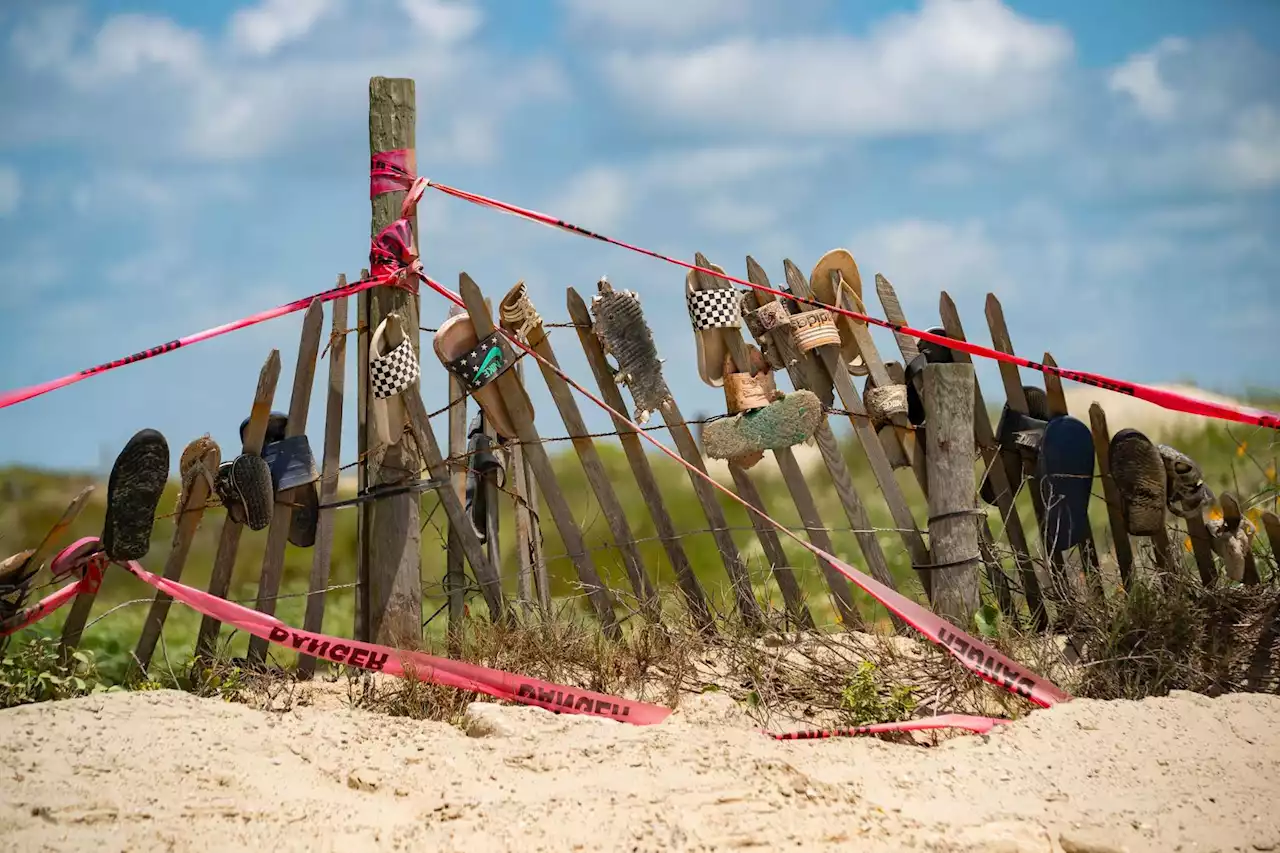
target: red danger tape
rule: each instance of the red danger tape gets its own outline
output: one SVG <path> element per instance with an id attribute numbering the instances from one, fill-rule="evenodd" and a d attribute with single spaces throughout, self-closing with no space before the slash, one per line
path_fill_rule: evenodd
<path id="1" fill-rule="evenodd" d="M 948 714 L 912 720 L 867 725 L 853 728 L 777 733 L 763 732 L 774 740 L 802 740 L 823 739 L 946 729 L 958 729 L 977 734 L 987 734 L 998 725 L 1005 724 L 1009 720 L 980 716 Z"/>
<path id="2" fill-rule="evenodd" d="M 595 716 L 638 725 L 658 724 L 672 713 L 670 708 L 535 679 L 460 661 L 297 629 L 273 617 L 146 571 L 135 561 L 117 564 L 154 588 L 208 616 L 286 648 L 336 663 L 474 692 L 517 703 L 541 707 L 551 711 Z M 49 614 L 84 589 L 96 590 L 105 561 L 97 539 L 90 537 L 76 541 L 54 558 L 52 565 L 55 575 L 82 569 L 85 576 L 19 616 L 14 627 L 0 626 L 2 633 L 11 633 Z"/>

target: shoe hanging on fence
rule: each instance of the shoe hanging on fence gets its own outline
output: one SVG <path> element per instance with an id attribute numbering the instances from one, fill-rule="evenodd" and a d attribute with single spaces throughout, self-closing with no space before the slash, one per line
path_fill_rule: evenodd
<path id="1" fill-rule="evenodd" d="M 921 340 L 918 345 L 918 353 L 906 366 L 905 370 L 908 420 L 915 426 L 925 425 L 926 417 L 923 401 L 923 380 L 924 368 L 929 364 L 948 364 L 953 362 L 953 354 L 951 350 L 939 344 Z M 926 330 L 931 333 L 945 336 L 946 332 L 942 327 L 933 327 Z"/>
<path id="2" fill-rule="evenodd" d="M 722 279 L 714 280 L 721 284 L 703 289 L 699 274 L 690 270 L 686 276 L 686 304 L 695 339 L 699 375 L 703 382 L 712 387 L 718 388 L 723 386 L 725 381 L 725 359 L 728 351 L 724 337 L 724 329 L 739 329 L 741 313 L 739 305 L 741 294 Z"/>
<path id="3" fill-rule="evenodd" d="M 1042 533 L 1046 549 L 1051 554 L 1060 553 L 1082 542 L 1088 529 L 1088 512 L 1092 491 L 1095 454 L 1091 430 L 1086 424 L 1071 416 L 1060 416 L 1049 421 L 1044 430 L 1037 462 L 1036 472 L 1045 510 Z"/>
<path id="4" fill-rule="evenodd" d="M 468 450 L 465 495 L 466 509 L 474 528 L 482 543 L 487 542 L 489 507 L 487 490 L 485 486 L 490 475 L 497 477 L 499 489 L 505 485 L 505 470 L 502 463 L 494 452 L 492 439 L 485 431 L 484 411 L 474 417 L 468 429 Z"/>
<path id="5" fill-rule="evenodd" d="M 501 333 L 496 330 L 483 341 L 479 341 L 469 314 L 462 312 L 450 316 L 440 327 L 434 336 L 433 347 L 439 360 L 446 369 L 460 380 L 465 391 L 473 397 L 497 432 L 504 439 L 516 438 L 516 432 L 511 416 L 494 380 L 515 362 L 509 345 Z"/>
<path id="6" fill-rule="evenodd" d="M 1028 409 L 1026 414 L 1015 410 L 1005 403 L 995 431 L 995 437 L 1003 460 L 1016 454 L 1020 464 L 1015 468 L 1023 474 L 1009 484 L 1016 491 L 1020 487 L 1022 478 L 1034 472 L 1044 431 L 1050 418 L 1045 391 L 1035 386 L 1022 386 Z M 996 495 L 990 478 L 984 478 L 980 491 L 981 498 L 990 505 L 996 505 Z"/>
<path id="7" fill-rule="evenodd" d="M 400 395 L 419 379 L 420 371 L 418 357 L 398 315 L 392 313 L 383 319 L 371 337 L 369 356 L 369 379 L 371 386 L 370 406 L 380 442 L 387 447 L 399 444 L 408 421 L 407 413 Z M 393 345 L 394 340 L 400 341 Z"/>
<path id="8" fill-rule="evenodd" d="M 284 439 L 286 434 L 288 418 L 286 414 L 279 412 L 271 412 L 268 417 L 267 425 L 264 433 L 263 446 Z M 245 418 L 242 422 L 239 433 L 241 444 L 245 442 L 250 418 Z"/>
<path id="9" fill-rule="evenodd" d="M 597 284 L 598 294 L 593 297 L 590 308 L 594 317 L 593 331 L 605 352 L 613 356 L 619 366 L 614 380 L 630 389 L 635 408 L 634 416 L 637 423 L 645 424 L 652 412 L 660 410 L 672 397 L 663 375 L 652 333 L 644 318 L 638 295 L 631 291 L 615 291 L 604 277 Z"/>
<path id="10" fill-rule="evenodd" d="M 1202 473 L 1197 463 L 1185 454 L 1170 446 L 1161 444 L 1156 446 L 1163 463 L 1167 479 L 1167 489 L 1168 509 L 1179 517 L 1188 518 L 1202 512 L 1214 500 L 1214 496 L 1204 483 Z"/>
<path id="11" fill-rule="evenodd" d="M 832 273 L 839 273 L 840 286 L 850 309 L 865 313 L 862 297 L 862 283 L 855 259 L 846 249 L 833 249 L 821 257 L 810 274 L 810 287 L 814 300 L 829 306 L 836 307 L 836 285 Z M 859 322 L 843 315 L 837 315 L 836 322 L 841 341 L 841 357 L 851 374 L 861 377 L 869 372 L 854 336 L 853 327 Z"/>
<path id="12" fill-rule="evenodd" d="M 820 400 L 812 392 L 804 390 L 783 394 L 778 391 L 759 351 L 754 347 L 748 347 L 756 373 L 734 372 L 733 360 L 727 355 L 723 368 L 728 416 L 708 423 L 702 431 L 702 442 L 707 456 L 714 459 L 732 460 L 746 469 L 762 459 L 764 451 L 782 449 L 802 443 L 813 436 L 824 414 Z"/>
<path id="13" fill-rule="evenodd" d="M 273 517 L 275 494 L 270 467 L 263 457 L 255 454 L 243 454 L 220 466 L 215 484 L 215 491 L 232 520 L 245 525 L 251 530 L 259 531 L 269 526 Z"/>
<path id="14" fill-rule="evenodd" d="M 1166 507 L 1168 500 L 1168 481 L 1164 462 L 1158 449 L 1145 435 L 1137 430 L 1126 428 L 1117 432 L 1111 440 L 1109 450 L 1111 476 L 1120 494 L 1127 530 L 1130 535 L 1149 536 L 1160 534 L 1164 531 Z"/>
<path id="15" fill-rule="evenodd" d="M 119 454 L 113 466 L 108 483 L 107 506 L 102 542 L 108 557 L 113 560 L 139 560 L 148 553 L 157 509 L 168 479 L 170 461 L 168 444 L 163 435 L 154 429 L 143 429 L 133 436 Z"/>
<path id="16" fill-rule="evenodd" d="M 189 442 L 181 454 L 179 464 L 179 472 L 181 487 L 175 510 L 180 511 L 184 509 L 195 484 L 200 478 L 205 480 L 210 495 L 216 494 L 216 488 L 218 473 L 221 463 L 221 451 L 219 445 L 207 434 Z"/>

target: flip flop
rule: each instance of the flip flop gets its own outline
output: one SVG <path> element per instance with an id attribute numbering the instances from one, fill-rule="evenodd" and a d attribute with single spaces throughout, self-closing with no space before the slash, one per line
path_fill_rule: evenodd
<path id="1" fill-rule="evenodd" d="M 1046 392 L 1035 386 L 1022 386 L 1028 405 L 1028 414 L 1013 409 L 1005 402 L 995 432 L 995 437 L 1003 459 L 1006 454 L 1018 453 L 1024 477 L 1029 467 L 1035 465 L 1044 431 L 1050 419 Z M 980 494 L 983 500 L 990 505 L 996 504 L 993 484 L 988 477 L 981 485 Z M 1020 484 L 1020 480 L 1009 484 L 1016 490 Z"/>
<path id="2" fill-rule="evenodd" d="M 494 381 L 498 375 L 514 363 L 514 358 L 502 334 L 496 331 L 483 341 L 479 341 L 469 314 L 462 312 L 450 316 L 440 327 L 434 336 L 433 347 L 440 362 L 461 381 L 464 389 L 473 397 L 502 439 L 516 438 L 516 432 L 510 413 Z"/>
<path id="3" fill-rule="evenodd" d="M 699 376 L 705 384 L 718 388 L 724 385 L 724 363 L 728 353 L 722 330 L 739 328 L 741 324 L 741 295 L 726 279 L 708 277 L 705 285 L 699 274 L 691 270 L 686 274 L 686 304 L 695 339 Z M 710 264 L 710 269 L 723 273 L 723 268 Z"/>
<path id="4" fill-rule="evenodd" d="M 1167 476 L 1164 462 L 1158 449 L 1144 434 L 1134 429 L 1125 428 L 1119 431 L 1112 438 L 1109 450 L 1111 475 L 1121 496 L 1122 507 L 1128 531 L 1131 535 L 1152 536 L 1160 533 L 1164 530 L 1166 505 L 1168 498 Z"/>
<path id="5" fill-rule="evenodd" d="M 489 506 L 487 489 L 483 487 L 489 474 L 497 474 L 500 487 L 505 485 L 505 470 L 501 462 L 493 452 L 491 437 L 484 432 L 484 414 L 480 411 L 470 425 L 468 435 L 468 465 L 465 490 L 466 507 L 472 523 L 482 543 L 487 542 Z"/>
<path id="6" fill-rule="evenodd" d="M 1237 498 L 1231 492 L 1224 492 L 1221 497 L 1222 518 L 1210 519 L 1207 526 L 1213 537 L 1211 541 L 1213 549 L 1222 559 L 1228 577 L 1235 583 L 1257 583 L 1258 579 L 1255 561 L 1252 552 L 1252 545 L 1257 529 L 1250 519 L 1243 514 Z"/>
<path id="7" fill-rule="evenodd" d="M 290 520 L 290 527 L 286 540 L 299 548 L 310 548 L 315 544 L 318 527 L 319 499 L 318 490 L 314 483 L 296 489 L 293 493 Z"/>
<path id="8" fill-rule="evenodd" d="M 1043 534 L 1048 553 L 1059 553 L 1078 544 L 1084 539 L 1088 526 L 1088 510 L 1092 492 L 1095 454 L 1091 428 L 1078 419 L 1068 416 L 1059 416 L 1049 421 L 1045 428 L 1038 457 L 1036 471 L 1045 506 Z"/>
<path id="9" fill-rule="evenodd" d="M 905 371 L 909 422 L 916 426 L 921 426 L 925 423 L 926 415 L 923 403 L 923 377 L 924 367 L 928 364 L 944 364 L 953 362 L 953 353 L 950 348 L 923 340 L 918 342 L 918 353 L 907 365 Z M 945 329 L 937 326 L 926 330 L 934 334 L 945 335 Z"/>
<path id="10" fill-rule="evenodd" d="M 862 308 L 862 282 L 855 260 L 850 252 L 844 249 L 834 249 L 822 256 L 811 272 L 810 285 L 814 300 L 833 307 L 837 307 L 835 285 L 832 281 L 831 272 L 839 272 L 843 282 L 842 286 L 850 306 L 855 310 Z M 846 316 L 836 314 L 836 322 L 841 338 L 841 355 L 851 375 L 862 376 L 869 372 L 853 335 L 852 327 L 858 322 Z"/>
<path id="11" fill-rule="evenodd" d="M 651 330 L 645 321 L 638 295 L 631 291 L 615 291 L 603 277 L 597 284 L 598 294 L 593 297 L 590 308 L 594 317 L 594 331 L 605 352 L 613 356 L 619 367 L 614 379 L 628 388 L 634 401 L 636 423 L 645 424 L 651 413 L 658 410 L 673 398 L 665 380 Z"/>
<path id="12" fill-rule="evenodd" d="M 113 466 L 108 483 L 107 509 L 102 540 L 103 548 L 112 561 L 139 560 L 148 553 L 158 505 L 168 479 L 170 458 L 167 442 L 162 434 L 152 429 L 143 429 L 132 437 L 119 454 Z"/>
<path id="13" fill-rule="evenodd" d="M 736 459 L 800 444 L 813 436 L 824 415 L 821 400 L 810 391 L 802 390 L 793 392 L 767 406 L 710 422 L 702 431 L 702 439 L 706 455 L 714 459 Z"/>
<path id="14" fill-rule="evenodd" d="M 263 457 L 252 454 L 243 454 L 220 466 L 215 484 L 215 490 L 232 520 L 248 526 L 250 530 L 258 531 L 268 527 L 273 517 L 274 505 L 274 490 L 270 466 Z"/>
<path id="15" fill-rule="evenodd" d="M 372 393 L 370 405 L 379 441 L 386 446 L 393 446 L 401 440 L 408 420 L 407 413 L 400 394 L 418 380 L 420 373 L 419 360 L 398 316 L 393 313 L 383 319 L 371 337 L 369 355 L 369 375 Z"/>
<path id="16" fill-rule="evenodd" d="M 1214 496 L 1204 483 L 1201 470 L 1196 462 L 1173 447 L 1164 444 L 1155 446 L 1163 462 L 1167 478 L 1167 491 L 1168 509 L 1176 515 L 1183 518 L 1189 518 L 1203 511 L 1205 507 L 1213 502 Z"/>

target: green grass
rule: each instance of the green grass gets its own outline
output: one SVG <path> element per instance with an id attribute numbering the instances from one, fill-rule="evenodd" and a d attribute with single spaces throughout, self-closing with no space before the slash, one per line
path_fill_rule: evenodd
<path id="1" fill-rule="evenodd" d="M 1256 509 L 1276 508 L 1276 438 L 1270 431 L 1207 420 L 1203 431 L 1165 439 L 1197 459 L 1214 491 L 1233 490 Z M 24 468 L 0 469 L 0 552 L 7 554 L 34 545 L 59 516 L 72 496 L 93 478 Z M 151 599 L 152 589 L 121 571 L 111 570 L 100 594 L 82 645 L 94 653 L 101 677 L 111 682 L 124 678 L 148 605 L 124 602 Z M 731 612 L 732 598 L 726 572 L 685 470 L 656 452 L 650 456 L 665 502 L 683 536 L 681 542 L 716 610 Z M 607 584 L 625 595 L 629 590 L 607 526 L 576 457 L 566 449 L 552 456 L 555 471 Z M 598 448 L 636 539 L 649 570 L 666 595 L 677 596 L 675 577 L 617 442 L 598 441 Z M 857 490 L 864 500 L 901 591 L 919 596 L 920 588 L 860 446 L 847 434 L 841 441 Z M 444 515 L 434 494 L 422 498 L 422 571 L 425 619 L 444 604 L 441 583 L 445 564 Z M 759 597 L 781 611 L 782 601 L 770 577 L 745 509 L 723 495 L 720 500 L 738 546 L 749 562 Z M 181 604 L 173 604 L 154 665 L 179 671 L 190 657 L 200 616 Z M 288 547 L 277 615 L 289 624 L 301 624 L 313 551 Z M 821 574 L 811 554 L 784 536 L 782 544 L 819 624 L 832 624 L 836 619 Z M 182 581 L 198 588 L 206 588 L 224 513 L 211 508 L 193 544 Z M 355 582 L 356 509 L 338 511 L 330 584 L 340 586 Z M 234 573 L 231 597 L 252 603 L 267 533 L 244 532 Z M 544 508 L 543 532 L 554 596 L 564 599 L 575 592 L 573 568 L 559 535 Z M 754 473 L 768 512 L 791 529 L 800 529 L 798 514 L 781 478 L 760 468 Z M 353 630 L 354 589 L 331 591 L 326 597 L 325 633 L 350 636 Z M 810 477 L 810 486 L 827 527 L 848 528 L 845 515 L 821 466 Z M 515 589 L 514 521 L 510 500 L 502 497 L 502 569 L 506 591 Z M 105 485 L 101 483 L 67 539 L 99 533 L 104 513 Z M 150 554 L 142 563 L 152 571 L 161 571 L 173 532 L 173 519 L 163 517 L 156 525 Z M 917 520 L 926 518 L 923 496 L 908 469 L 896 473 Z M 852 532 L 831 533 L 837 555 L 858 567 L 864 563 Z M 1105 553 L 1111 537 L 1099 486 L 1091 510 L 1093 529 Z M 55 635 L 65 617 L 66 609 L 16 638 Z M 442 614 L 426 627 L 424 643 L 438 648 L 446 619 Z M 867 620 L 883 620 L 885 612 L 860 591 L 856 598 Z M 1029 532 L 1036 530 L 1028 496 L 1019 499 L 1020 513 Z M 242 634 L 230 638 L 230 654 L 244 654 L 248 638 Z M 161 514 L 173 511 L 177 484 L 171 485 L 161 505 Z M 1253 401 L 1256 405 L 1275 406 L 1275 393 Z M 485 607 L 478 597 L 469 604 L 481 616 Z M 998 517 L 992 523 L 999 536 Z"/>

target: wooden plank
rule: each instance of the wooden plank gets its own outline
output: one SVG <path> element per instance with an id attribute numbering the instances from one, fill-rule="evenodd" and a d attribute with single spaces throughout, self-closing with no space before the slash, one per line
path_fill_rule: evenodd
<path id="1" fill-rule="evenodd" d="M 863 404 L 861 395 L 856 391 L 836 346 L 827 346 L 814 350 L 825 366 L 845 410 L 850 413 L 849 419 L 866 455 L 874 476 L 884 496 L 898 533 L 909 554 L 923 586 L 927 589 L 927 568 L 931 561 L 928 550 L 887 457 Z M 809 283 L 792 261 L 784 260 L 787 281 L 791 291 L 801 298 L 811 299 Z"/>
<path id="2" fill-rule="evenodd" d="M 855 489 L 850 472 L 825 415 L 814 436 L 840 502 L 870 573 L 879 581 L 896 590 L 896 583 L 861 497 Z M 810 353 L 801 353 L 788 329 L 783 329 L 769 336 L 770 345 L 777 351 L 795 387 L 820 393 L 808 384 L 816 381 L 819 387 L 831 384 L 824 366 Z M 748 280 L 765 287 L 772 286 L 763 268 L 748 255 L 747 260 Z M 755 308 L 777 301 L 773 295 L 762 291 L 750 291 L 745 295 L 749 305 Z M 849 580 L 837 571 L 835 579 L 828 575 L 829 585 L 838 581 L 838 586 L 847 589 Z M 901 623 L 894 617 L 895 626 Z"/>
<path id="3" fill-rule="evenodd" d="M 449 524 L 457 530 L 463 553 L 470 565 L 488 607 L 491 620 L 496 623 L 506 622 L 509 616 L 503 599 L 496 567 L 490 562 L 475 530 L 470 524 L 463 502 L 451 488 L 441 488 L 437 493 Z M 412 387 L 401 393 L 408 417 L 411 433 L 431 479 L 441 482 L 448 482 L 450 474 L 431 426 L 429 417 L 418 388 Z"/>
<path id="4" fill-rule="evenodd" d="M 976 455 L 973 430 L 974 378 L 972 364 L 928 364 L 923 371 L 923 394 L 928 423 L 926 433 L 929 488 L 929 528 L 931 551 L 935 564 L 932 602 L 936 613 L 960 625 L 968 625 L 981 606 L 977 569 L 980 559 L 973 478 L 973 460 Z"/>
<path id="5" fill-rule="evenodd" d="M 494 471 L 485 475 L 477 486 L 485 489 L 487 510 L 485 525 L 487 557 L 500 576 L 502 563 L 500 525 L 500 511 L 498 481 L 498 473 Z M 498 448 L 498 434 L 496 429 L 490 422 L 485 422 L 484 431 L 490 442 L 490 448 L 495 452 L 501 452 Z"/>
<path id="6" fill-rule="evenodd" d="M 58 553 L 58 544 L 81 513 L 95 489 L 92 484 L 82 489 L 69 503 L 63 513 L 38 544 L 24 560 L 19 572 L 26 573 L 33 567 L 37 569 Z M 60 640 L 60 655 L 65 662 L 72 650 L 78 647 L 84 629 L 96 598 L 96 592 L 85 592 L 77 593 L 64 624 Z"/>
<path id="7" fill-rule="evenodd" d="M 834 552 L 834 547 L 805 478 L 803 471 L 795 460 L 793 451 L 789 447 L 772 450 L 786 486 L 791 495 L 810 541 L 819 548 L 829 553 Z M 850 582 L 827 560 L 818 557 L 818 563 L 826 578 L 842 622 L 850 629 L 860 628 L 863 623 L 853 599 Z M 721 333 L 736 370 L 746 373 L 751 372 L 751 361 L 740 327 L 722 329 Z M 732 285 L 725 279 L 719 279 L 702 272 L 697 272 L 701 290 L 719 287 L 732 289 Z M 716 269 L 703 254 L 697 253 L 694 258 L 699 267 Z"/>
<path id="8" fill-rule="evenodd" d="M 206 477 L 196 475 L 189 489 L 183 493 L 169 553 L 163 571 L 163 578 L 176 582 L 180 581 L 195 535 L 198 530 L 211 494 L 210 482 Z M 134 653 L 134 664 L 144 675 L 148 671 L 153 654 L 162 632 L 172 601 L 168 594 L 157 589 L 144 622 Z M 221 456 L 216 447 L 206 453 L 199 462 L 215 477 Z"/>
<path id="9" fill-rule="evenodd" d="M 1007 538 L 1012 551 L 1023 593 L 1034 629 L 1041 631 L 1048 629 L 1048 616 L 1023 526 L 1016 508 L 1016 489 L 1012 486 L 998 445 L 979 383 L 975 375 L 974 389 L 975 393 L 974 416 L 975 440 L 986 467 L 986 476 L 990 481 Z M 955 303 L 945 290 L 940 297 L 940 314 L 947 336 L 959 341 L 967 340 Z M 973 363 L 970 354 L 953 349 L 953 358 L 956 363 Z"/>
<path id="10" fill-rule="evenodd" d="M 312 391 L 323 326 L 323 304 L 317 297 L 304 314 L 301 336 L 285 433 L 286 437 L 305 436 Z M 292 517 L 296 491 L 277 493 L 267 537 L 257 595 L 256 609 L 262 613 L 273 616 L 283 572 L 284 556 Z M 264 638 L 254 636 L 249 640 L 248 661 L 251 666 L 265 661 L 268 643 Z"/>
<path id="11" fill-rule="evenodd" d="M 1273 512 L 1267 511 L 1262 514 L 1262 524 L 1272 550 L 1273 558 L 1276 568 L 1280 571 L 1280 516 Z"/>
<path id="12" fill-rule="evenodd" d="M 612 421 L 642 497 L 654 522 L 655 529 L 674 572 L 694 624 L 701 630 L 712 630 L 713 624 L 704 593 L 682 544 L 639 435 L 627 421 L 610 414 Z M 599 340 L 593 330 L 592 320 L 585 302 L 575 289 L 571 287 L 566 292 L 567 309 L 604 402 L 617 412 L 627 413 L 628 409 Z"/>
<path id="13" fill-rule="evenodd" d="M 526 502 L 529 488 L 525 468 L 524 456 L 520 445 L 516 444 L 511 450 L 509 464 L 514 490 L 517 497 L 513 502 L 513 515 L 515 522 L 515 536 L 517 560 L 517 601 L 525 618 L 533 614 L 536 600 L 533 568 L 530 512 Z"/>
<path id="14" fill-rule="evenodd" d="M 984 511 L 978 531 L 978 546 L 981 553 L 988 581 L 1003 616 L 1014 625 L 1018 624 L 1019 619 L 1008 577 L 1004 573 L 994 546 L 994 537 L 990 529 L 989 521 Z M 898 299 L 894 288 L 884 276 L 876 274 L 876 289 L 887 319 L 890 323 L 905 327 L 910 325 Z M 920 355 L 916 339 L 911 336 L 895 331 L 894 336 L 905 363 L 909 363 Z M 899 376 L 902 367 L 890 363 L 889 368 L 895 382 L 906 384 L 905 371 Z M 980 396 L 975 375 L 973 380 L 974 394 L 974 406 L 979 405 Z M 977 443 L 976 421 L 974 421 L 974 438 Z M 917 389 L 923 399 L 923 387 Z M 935 553 L 934 562 L 941 562 Z"/>
<path id="15" fill-rule="evenodd" d="M 1133 552 L 1124 515 L 1122 498 L 1110 471 L 1109 448 L 1111 437 L 1105 413 L 1100 405 L 1095 402 L 1090 407 L 1090 419 L 1096 455 L 1100 470 L 1102 485 L 1119 573 L 1122 585 L 1128 589 L 1132 581 L 1133 563 Z"/>
<path id="16" fill-rule="evenodd" d="M 550 461 L 534 423 L 532 406 L 522 385 L 514 372 L 507 370 L 500 373 L 495 381 L 506 405 L 535 477 L 586 593 L 606 634 L 613 637 L 620 636 L 620 627 L 615 615 L 613 597 L 602 581 L 586 546 L 583 536 L 571 509 L 556 479 Z M 460 290 L 478 339 L 483 340 L 494 332 L 493 320 L 479 287 L 465 272 L 460 277 Z"/>
<path id="17" fill-rule="evenodd" d="M 756 513 L 748 511 L 747 515 L 758 537 L 784 600 L 784 606 L 789 616 L 798 628 L 811 630 L 815 628 L 813 617 L 805 601 L 803 592 L 797 581 L 783 549 L 776 529 L 762 517 Z M 764 512 L 768 512 L 762 496 L 756 487 L 753 480 L 741 466 L 730 463 L 728 467 L 739 495 L 750 504 Z"/>
<path id="18" fill-rule="evenodd" d="M 341 471 L 341 444 L 343 425 L 348 309 L 348 300 L 344 298 L 333 301 L 332 334 L 328 354 L 329 363 L 321 478 L 319 484 L 319 502 L 322 506 L 336 499 Z M 322 507 L 318 512 L 317 527 L 303 626 L 306 631 L 322 633 L 328 585 L 330 580 L 336 510 Z M 299 678 L 308 679 L 315 673 L 316 658 L 300 654 L 297 667 Z M 338 286 L 346 286 L 345 276 L 339 276 Z"/>
<path id="19" fill-rule="evenodd" d="M 1218 572 L 1214 560 L 1211 535 L 1201 513 L 1195 513 L 1189 518 L 1185 519 L 1193 554 L 1202 583 L 1205 588 L 1212 588 L 1217 582 Z M 1176 564 L 1170 559 L 1169 563 L 1171 571 Z"/>
<path id="20" fill-rule="evenodd" d="M 245 455 L 261 455 L 267 425 L 281 369 L 280 352 L 273 349 L 261 370 L 242 444 L 241 453 Z M 230 588 L 240 540 L 244 526 L 233 519 L 228 512 L 224 520 L 207 591 L 218 598 L 226 598 Z M 209 616 L 203 616 L 198 635 L 195 652 L 196 658 L 211 661 L 217 651 L 217 642 L 221 621 Z"/>
<path id="21" fill-rule="evenodd" d="M 372 640 L 393 646 L 420 639 L 422 620 L 420 494 L 406 491 L 366 503 L 369 522 L 366 540 L 369 560 L 369 631 Z M 408 170 L 416 173 L 416 94 L 414 80 L 374 77 L 369 80 L 368 111 L 370 154 L 401 149 L 410 151 Z M 418 299 L 404 288 L 385 286 L 372 289 L 368 303 L 369 313 L 362 319 L 372 334 L 384 318 L 395 312 L 401 319 L 404 332 L 421 358 Z M 370 487 L 402 483 L 414 479 L 419 469 L 417 455 L 409 442 L 396 440 L 370 471 Z M 371 198 L 371 237 L 400 218 L 405 192 L 395 191 Z M 376 424 L 367 422 L 366 428 L 376 433 L 369 436 L 369 446 L 377 449 Z M 416 216 L 411 221 L 415 250 L 420 242 Z M 357 380 L 367 387 L 370 378 L 363 374 Z M 416 380 L 409 388 L 418 392 L 421 383 Z M 387 340 L 390 346 L 399 345 L 399 340 Z"/>
<path id="22" fill-rule="evenodd" d="M 624 510 L 610 481 L 609 476 L 568 384 L 556 371 L 560 366 L 549 338 L 540 320 L 528 333 L 528 345 L 546 361 L 537 363 L 593 492 L 597 499 L 641 610 L 652 622 L 660 621 L 661 613 L 657 591 L 644 565 Z"/>
<path id="23" fill-rule="evenodd" d="M 460 382 L 453 374 L 448 371 L 448 441 L 450 486 L 460 502 L 464 502 L 467 471 L 466 454 L 467 450 L 468 398 Z M 447 598 L 448 620 L 448 647 L 451 654 L 461 655 L 462 630 L 464 625 L 466 580 L 464 567 L 465 557 L 457 531 L 450 522 L 446 548 L 446 569 L 443 581 L 444 592 Z"/>
<path id="24" fill-rule="evenodd" d="M 878 272 L 875 276 L 876 291 L 880 302 L 885 312 L 885 318 L 891 323 L 907 326 L 905 315 L 895 290 L 889 281 Z M 894 336 L 903 360 L 904 365 L 908 365 L 919 354 L 918 341 L 910 335 L 894 330 Z"/>
<path id="25" fill-rule="evenodd" d="M 1223 511 L 1224 531 L 1229 532 L 1235 532 L 1244 522 L 1243 513 L 1238 499 L 1234 493 L 1227 491 L 1220 494 L 1219 501 Z M 1261 582 L 1257 569 L 1255 556 L 1251 548 L 1245 553 L 1242 581 L 1246 586 L 1258 586 Z"/>
<path id="26" fill-rule="evenodd" d="M 358 293 L 356 318 L 357 364 L 356 382 L 357 410 L 357 492 L 363 494 L 369 483 L 368 447 L 369 430 L 367 412 L 369 389 L 369 348 L 371 333 L 364 321 L 369 315 L 369 290 Z M 369 505 L 364 503 L 357 506 L 357 531 L 356 602 L 354 618 L 354 638 L 366 642 L 370 640 L 368 625 L 369 599 L 369 568 L 368 555 Z M 362 279 L 368 278 L 368 269 L 362 271 Z"/>

